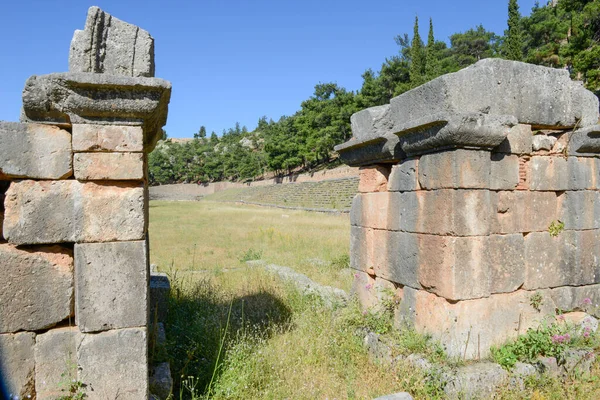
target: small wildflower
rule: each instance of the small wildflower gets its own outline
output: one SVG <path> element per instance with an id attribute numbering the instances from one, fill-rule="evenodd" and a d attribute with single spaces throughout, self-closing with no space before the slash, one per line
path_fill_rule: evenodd
<path id="1" fill-rule="evenodd" d="M 559 315 L 555 318 L 560 321 L 564 321 L 565 319 L 564 315 L 560 314 L 562 315 Z"/>
<path id="2" fill-rule="evenodd" d="M 355 273 L 354 276 L 355 278 L 359 278 L 360 277 L 359 273 Z"/>
<path id="3" fill-rule="evenodd" d="M 583 332 L 583 336 L 586 338 L 589 338 L 590 334 L 591 333 L 587 330 Z"/>
<path id="4" fill-rule="evenodd" d="M 372 284 L 369 284 L 365 285 L 365 287 L 368 291 L 369 290 L 371 289 L 373 285 Z"/>
<path id="5" fill-rule="evenodd" d="M 592 302 L 590 298 L 584 298 L 583 300 L 583 304 L 590 305 L 592 304 Z"/>

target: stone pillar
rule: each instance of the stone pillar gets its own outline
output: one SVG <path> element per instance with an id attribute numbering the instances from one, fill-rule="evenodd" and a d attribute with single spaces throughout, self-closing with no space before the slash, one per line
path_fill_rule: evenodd
<path id="1" fill-rule="evenodd" d="M 351 214 L 351 267 L 356 269 L 354 290 L 364 306 L 375 306 L 386 296 L 396 296 L 400 303 L 396 313 L 398 325 L 408 325 L 441 341 L 449 355 L 473 359 L 489 356 L 490 346 L 502 344 L 559 311 L 580 310 L 600 303 L 600 131 L 597 98 L 562 71 L 515 62 L 489 59 L 453 74 L 446 75 L 391 100 L 390 104 L 362 111 L 352 116 L 353 139 L 335 148 L 348 164 L 361 167 L 360 193 L 354 199 Z"/>
<path id="2" fill-rule="evenodd" d="M 147 156 L 161 135 L 171 91 L 171 83 L 153 77 L 154 69 L 153 40 L 148 33 L 92 7 L 89 11 L 85 31 L 76 31 L 71 47 L 70 72 L 30 77 L 23 92 L 23 111 L 20 123 L 0 123 L 0 222 L 3 228 L 0 240 L 0 270 L 4 279 L 0 286 L 0 364 L 9 395 L 49 400 L 64 394 L 60 389 L 74 379 L 84 384 L 87 398 L 148 399 L 148 304 L 149 294 Z"/>

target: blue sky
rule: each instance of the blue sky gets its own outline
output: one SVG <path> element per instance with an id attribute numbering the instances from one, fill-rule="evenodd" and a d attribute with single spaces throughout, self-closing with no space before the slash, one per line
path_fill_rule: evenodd
<path id="1" fill-rule="evenodd" d="M 394 36 L 412 32 L 415 15 L 419 17 L 422 37 L 426 38 L 429 18 L 433 18 L 436 39 L 447 41 L 449 35 L 482 24 L 486 29 L 502 34 L 506 26 L 508 0 L 397 0 L 393 1 L 317 0 L 294 1 L 282 0 L 230 0 L 162 1 L 100 0 L 95 1 L 7 0 L 0 7 L 0 120 L 18 121 L 23 86 L 28 76 L 68 71 L 69 45 L 74 29 L 83 29 L 88 6 L 96 5 L 118 18 L 146 29 L 155 38 L 156 76 L 173 82 L 173 90 L 166 130 L 170 137 L 190 137 L 203 125 L 219 134 L 237 121 L 252 130 L 262 115 L 276 120 L 282 115 L 292 115 L 312 93 L 315 83 L 333 81 L 350 90 L 359 90 L 362 81 L 361 74 L 368 68 L 378 70 L 385 58 L 397 53 Z M 536 0 L 519 0 L 521 14 L 528 15 Z"/>

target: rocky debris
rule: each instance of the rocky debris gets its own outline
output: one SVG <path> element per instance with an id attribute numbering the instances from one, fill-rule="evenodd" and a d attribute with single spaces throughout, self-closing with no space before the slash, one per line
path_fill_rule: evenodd
<path id="1" fill-rule="evenodd" d="M 364 345 L 371 360 L 377 363 L 385 365 L 391 365 L 393 361 L 392 347 L 386 344 L 381 340 L 380 335 L 373 332 L 368 332 L 364 338 Z"/>
<path id="2" fill-rule="evenodd" d="M 156 365 L 151 368 L 150 378 L 149 383 L 149 388 L 151 393 L 155 395 L 161 400 L 166 400 L 172 392 L 173 386 L 173 380 L 171 375 L 170 366 L 169 362 L 164 362 Z"/>
<path id="3" fill-rule="evenodd" d="M 71 159 L 71 135 L 66 131 L 56 127 L 37 124 L 27 124 L 8 122 L 0 122 L 0 179 L 14 178 L 57 179 L 63 179 L 68 177 L 72 174 Z"/>
<path id="4" fill-rule="evenodd" d="M 113 75 L 123 75 L 135 77 L 153 77 L 155 72 L 154 55 L 154 40 L 148 32 L 134 25 L 127 23 L 116 18 L 97 7 L 93 6 L 89 8 L 84 30 L 76 30 L 72 39 L 69 57 L 69 72 L 82 72 L 101 73 Z"/>
<path id="5" fill-rule="evenodd" d="M 306 295 L 314 295 L 322 299 L 325 305 L 330 306 L 345 305 L 349 298 L 348 294 L 344 291 L 340 289 L 319 284 L 313 281 L 305 275 L 297 272 L 291 268 L 272 264 L 268 264 L 264 261 L 260 260 L 246 261 L 246 263 L 250 268 L 262 267 L 268 272 L 275 274 L 283 280 L 292 284 L 302 293 Z"/>
<path id="6" fill-rule="evenodd" d="M 400 392 L 398 393 L 390 394 L 383 396 L 378 397 L 373 400 L 413 400 L 413 398 L 409 393 L 405 392 Z"/>
<path id="7" fill-rule="evenodd" d="M 538 151 L 542 150 L 551 151 L 557 141 L 556 137 L 543 134 L 535 134 L 532 139 L 532 147 L 533 151 Z"/>
<path id="8" fill-rule="evenodd" d="M 509 374 L 500 365 L 488 362 L 480 362 L 478 363 L 458 368 L 450 374 L 445 375 L 446 384 L 443 390 L 449 399 L 459 399 L 464 400 L 484 398 L 492 398 L 497 388 L 503 384 L 508 380 Z"/>
<path id="9" fill-rule="evenodd" d="M 168 311 L 168 302 L 171 288 L 169 279 L 166 273 L 153 272 L 150 276 L 150 283 L 149 287 L 150 293 L 150 314 L 149 312 L 150 323 L 154 323 L 155 321 L 162 322 L 166 322 Z"/>
<path id="10" fill-rule="evenodd" d="M 10 244 L 0 244 L 0 270 L 2 277 L 0 281 L 0 333 L 15 332 L 20 330 L 37 331 L 51 327 L 68 318 L 72 315 L 73 282 L 73 255 L 70 249 L 59 246 L 55 246 L 28 248 L 18 248 Z"/>

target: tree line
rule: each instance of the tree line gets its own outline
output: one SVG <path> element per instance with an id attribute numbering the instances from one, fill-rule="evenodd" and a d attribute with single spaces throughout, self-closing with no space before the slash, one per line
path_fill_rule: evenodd
<path id="1" fill-rule="evenodd" d="M 397 36 L 398 53 L 385 59 L 379 71 L 367 70 L 362 75 L 362 88 L 356 92 L 349 91 L 335 83 L 318 83 L 312 96 L 301 103 L 299 111 L 290 116 L 283 116 L 276 121 L 263 117 L 259 119 L 256 128 L 251 131 L 237 123 L 235 127 L 223 131 L 220 137 L 213 131 L 208 137 L 203 125 L 190 141 L 174 142 L 165 138 L 149 156 L 150 183 L 157 184 L 184 182 L 204 183 L 225 180 L 244 181 L 258 179 L 269 172 L 279 175 L 300 169 L 307 170 L 335 163 L 334 146 L 351 138 L 350 115 L 365 108 L 389 103 L 390 99 L 441 75 L 462 69 L 484 58 L 497 57 L 570 70 L 572 78 L 583 81 L 586 87 L 596 93 L 600 94 L 600 0 L 552 0 L 543 6 L 536 2 L 529 17 L 521 17 L 517 0 L 508 0 L 508 28 L 503 35 L 497 35 L 480 25 L 449 36 L 449 43 L 435 39 L 433 21 L 429 18 L 429 30 L 426 44 L 420 36 L 418 16 L 415 20 L 412 38 L 407 34 Z"/>

